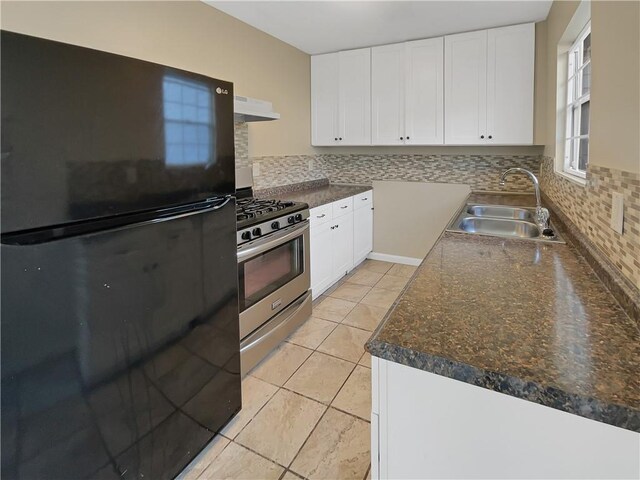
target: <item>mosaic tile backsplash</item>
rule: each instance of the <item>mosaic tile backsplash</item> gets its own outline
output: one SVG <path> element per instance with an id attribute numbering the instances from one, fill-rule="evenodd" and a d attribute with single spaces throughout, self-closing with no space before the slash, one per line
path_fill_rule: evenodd
<path id="1" fill-rule="evenodd" d="M 640 288 L 640 175 L 629 172 L 592 165 L 588 167 L 586 187 L 582 187 L 554 173 L 553 158 L 542 156 L 540 176 L 541 187 L 544 192 L 582 232 L 636 288 Z M 610 228 L 612 197 L 614 191 L 624 193 L 624 228 L 622 236 Z"/>
<path id="2" fill-rule="evenodd" d="M 529 179 L 522 175 L 510 176 L 504 188 L 499 186 L 500 174 L 509 167 L 522 167 L 540 174 L 541 187 L 546 194 L 636 289 L 640 288 L 640 175 L 593 165 L 589 166 L 587 187 L 579 186 L 553 173 L 553 159 L 536 155 L 411 155 L 389 154 L 326 154 L 258 157 L 250 158 L 248 154 L 248 125 L 239 123 L 236 127 L 236 167 L 258 165 L 258 175 L 254 176 L 255 189 L 264 189 L 304 182 L 328 179 L 331 183 L 360 184 L 370 185 L 374 180 L 397 180 L 468 184 L 475 191 L 506 191 L 531 192 L 533 188 Z M 611 191 L 620 191 L 624 193 L 625 213 L 624 235 L 619 235 L 610 228 Z"/>
<path id="3" fill-rule="evenodd" d="M 537 171 L 539 167 L 539 155 L 411 155 L 325 154 L 276 157 L 258 157 L 250 159 L 255 164 L 259 164 L 259 175 L 254 177 L 254 183 L 257 188 L 265 188 L 327 178 L 333 183 L 358 184 L 370 185 L 374 180 L 398 180 L 446 183 L 464 183 L 470 185 L 474 190 L 487 191 L 531 191 L 533 185 L 525 176 L 515 175 L 509 178 L 505 187 L 499 187 L 499 179 L 502 172 L 508 168 L 517 166 Z"/>

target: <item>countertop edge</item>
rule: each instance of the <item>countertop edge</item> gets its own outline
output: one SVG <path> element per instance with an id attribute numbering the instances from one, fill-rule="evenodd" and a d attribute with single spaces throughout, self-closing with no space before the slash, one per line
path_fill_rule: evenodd
<path id="1" fill-rule="evenodd" d="M 625 406 L 601 401 L 589 396 L 567 392 L 557 387 L 544 385 L 501 373 L 487 370 L 464 363 L 377 340 L 380 332 L 388 321 L 418 272 L 416 271 L 376 329 L 372 333 L 364 347 L 371 355 L 400 364 L 508 395 L 616 427 L 640 433 L 640 410 Z M 470 192 L 453 214 L 438 238 L 421 263 L 421 266 L 446 233 L 449 223 L 471 199 L 486 192 Z"/>
<path id="2" fill-rule="evenodd" d="M 445 358 L 421 352 L 376 340 L 374 335 L 365 345 L 366 350 L 373 356 L 396 363 L 459 381 L 572 414 L 620 428 L 640 433 L 640 411 L 620 405 L 602 402 L 590 397 L 568 393 L 555 387 L 547 386 L 500 373 L 486 370 L 470 365 Z"/>

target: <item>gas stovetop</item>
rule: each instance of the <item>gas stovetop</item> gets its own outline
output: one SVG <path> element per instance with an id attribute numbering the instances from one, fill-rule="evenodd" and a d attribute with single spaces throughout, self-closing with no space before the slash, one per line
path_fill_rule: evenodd
<path id="1" fill-rule="evenodd" d="M 237 200 L 237 218 L 238 244 L 244 243 L 273 232 L 303 221 L 308 218 L 308 205 L 305 203 L 270 199 L 259 199 L 251 197 L 249 198 L 241 198 Z"/>

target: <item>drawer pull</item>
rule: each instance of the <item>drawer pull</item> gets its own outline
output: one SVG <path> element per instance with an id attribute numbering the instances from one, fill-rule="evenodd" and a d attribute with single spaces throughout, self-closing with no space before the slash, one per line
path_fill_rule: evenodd
<path id="1" fill-rule="evenodd" d="M 348 205 L 344 205 L 346 206 L 342 206 L 339 208 L 344 209 L 348 208 Z"/>
<path id="2" fill-rule="evenodd" d="M 368 197 L 365 197 L 360 200 L 364 201 L 368 200 Z"/>
<path id="3" fill-rule="evenodd" d="M 326 214 L 321 214 L 323 215 L 317 215 L 316 218 L 322 218 L 326 216 Z"/>

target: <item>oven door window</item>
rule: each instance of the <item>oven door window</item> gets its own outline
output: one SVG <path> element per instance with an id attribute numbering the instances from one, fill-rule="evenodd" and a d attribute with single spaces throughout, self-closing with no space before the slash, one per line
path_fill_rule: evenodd
<path id="1" fill-rule="evenodd" d="M 284 244 L 262 253 L 257 256 L 243 262 L 239 266 L 240 300 L 240 310 L 244 311 L 287 284 L 293 279 L 302 274 L 304 269 L 303 251 L 304 253 L 303 235 Z"/>

